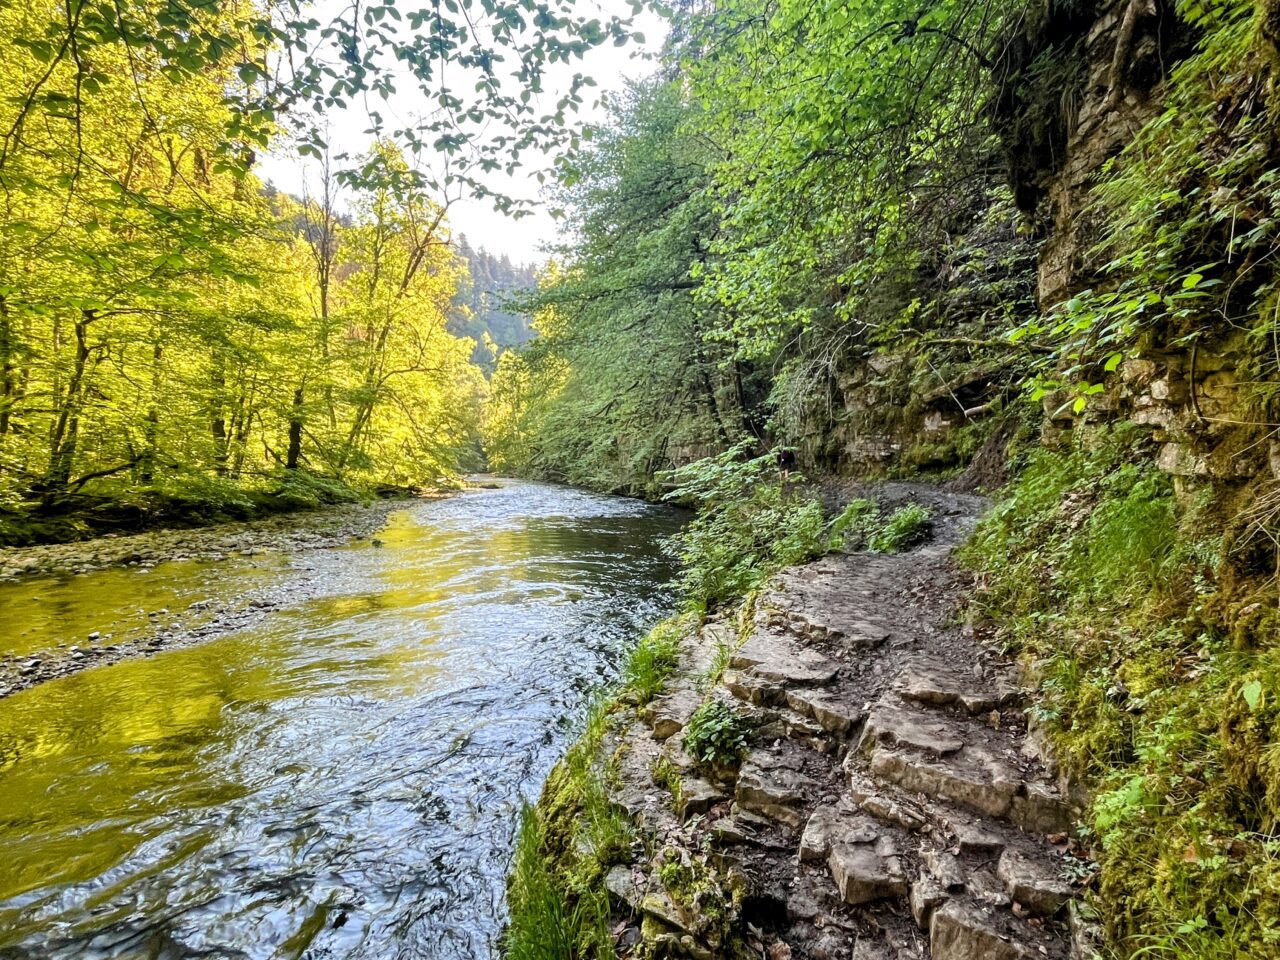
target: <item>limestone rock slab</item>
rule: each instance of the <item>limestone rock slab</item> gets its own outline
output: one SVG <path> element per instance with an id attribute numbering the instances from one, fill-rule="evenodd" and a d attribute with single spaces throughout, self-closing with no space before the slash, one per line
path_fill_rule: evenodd
<path id="1" fill-rule="evenodd" d="M 1013 942 L 1002 933 L 997 926 L 975 907 L 952 900 L 935 910 L 930 921 L 930 950 L 933 960 L 1027 960 L 1035 954 L 1022 944 Z"/>
<path id="2" fill-rule="evenodd" d="M 1055 916 L 1073 895 L 1073 888 L 1060 877 L 1053 863 L 1031 858 L 1013 849 L 1007 849 L 1001 856 L 997 865 L 997 875 L 1012 899 L 1030 909 L 1032 913 L 1042 916 Z"/>
<path id="3" fill-rule="evenodd" d="M 891 841 L 882 838 L 874 843 L 853 843 L 841 842 L 833 844 L 828 859 L 828 865 L 842 899 L 847 903 L 856 905 L 888 897 L 903 897 L 909 892 L 901 859 Z"/>
<path id="4" fill-rule="evenodd" d="M 966 745 L 961 732 L 945 721 L 892 703 L 881 701 L 874 706 L 867 717 L 861 741 L 862 750 L 866 750 L 877 744 L 906 748 L 935 757 L 944 757 L 958 752 Z"/>
<path id="5" fill-rule="evenodd" d="M 798 772 L 769 762 L 769 758 L 753 755 L 744 762 L 739 773 L 735 794 L 736 803 L 742 808 L 797 828 L 804 824 L 802 809 L 808 801 L 817 796 L 822 788 L 820 783 Z"/>
<path id="6" fill-rule="evenodd" d="M 863 721 L 866 712 L 849 698 L 822 691 L 802 689 L 788 691 L 786 695 L 788 705 L 793 709 L 815 720 L 826 732 L 839 736 L 845 736 Z"/>
<path id="7" fill-rule="evenodd" d="M 970 747 L 971 753 L 937 760 L 900 750 L 877 748 L 871 758 L 870 766 L 873 775 L 907 790 L 954 802 L 993 817 L 1006 817 L 1022 785 L 1016 770 L 990 754 Z"/>
<path id="8" fill-rule="evenodd" d="M 933 663 L 913 663 L 906 668 L 897 683 L 898 692 L 906 700 L 936 705 L 959 705 L 971 713 L 983 713 L 1004 708 L 1017 701 L 1017 689 L 1007 678 L 999 677 L 993 680 L 981 680 L 944 665 Z"/>

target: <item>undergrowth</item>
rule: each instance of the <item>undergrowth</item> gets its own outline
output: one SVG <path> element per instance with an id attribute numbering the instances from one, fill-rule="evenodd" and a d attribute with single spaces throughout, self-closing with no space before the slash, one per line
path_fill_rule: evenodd
<path id="1" fill-rule="evenodd" d="M 700 763 L 718 766 L 731 766 L 737 764 L 747 750 L 752 730 L 751 718 L 720 699 L 713 698 L 707 700 L 695 711 L 685 729 L 682 745 L 688 754 Z"/>
<path id="2" fill-rule="evenodd" d="M 702 609 L 745 596 L 777 570 L 827 552 L 832 546 L 832 536 L 820 500 L 794 483 L 782 483 L 771 454 L 745 460 L 746 446 L 738 445 L 717 456 L 703 459 L 671 471 L 668 478 L 675 486 L 667 498 L 695 506 L 699 513 L 670 543 L 683 565 L 681 586 L 688 603 Z"/>
<path id="3" fill-rule="evenodd" d="M 633 838 L 632 822 L 610 801 L 609 785 L 616 776 L 616 757 L 605 755 L 605 739 L 622 703 L 644 703 L 660 694 L 677 661 L 679 637 L 697 625 L 697 616 L 683 613 L 659 623 L 634 647 L 623 667 L 619 684 L 595 701 L 588 712 L 582 732 L 549 777 L 537 807 L 525 805 L 508 885 L 510 919 L 503 946 L 507 960 L 560 960 L 572 957 L 613 957 L 608 896 L 602 881 L 608 867 L 625 859 Z"/>
<path id="4" fill-rule="evenodd" d="M 828 518 L 821 499 L 798 477 L 780 480 L 772 454 L 745 460 L 747 446 L 740 445 L 672 471 L 665 476 L 675 485 L 668 499 L 696 506 L 698 515 L 669 543 L 682 565 L 681 589 L 689 607 L 703 610 L 747 596 L 778 571 L 840 549 L 866 548 L 878 552 L 896 552 L 919 542 L 928 532 L 930 513 L 916 504 L 903 507 L 884 520 L 878 505 L 867 499 L 854 499 L 836 517 Z"/>
<path id="5" fill-rule="evenodd" d="M 1231 527 L 1208 494 L 1175 496 L 1172 480 L 1154 467 L 1151 452 L 1133 430 L 1121 425 L 1066 453 L 1038 450 L 1000 504 L 985 518 L 961 556 L 979 575 L 978 602 L 1039 680 L 1041 698 L 1036 717 L 1051 733 L 1064 763 L 1093 788 L 1088 830 L 1100 861 L 1099 900 L 1117 956 L 1233 960 L 1280 956 L 1280 690 L 1280 659 L 1274 586 L 1260 569 L 1248 577 L 1233 542 L 1214 533 Z"/>

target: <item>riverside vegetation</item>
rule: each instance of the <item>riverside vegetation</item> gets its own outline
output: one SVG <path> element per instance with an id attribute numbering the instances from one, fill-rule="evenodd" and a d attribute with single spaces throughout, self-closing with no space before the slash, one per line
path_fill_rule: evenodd
<path id="1" fill-rule="evenodd" d="M 987 640 L 986 657 L 1014 659 L 1031 694 L 1024 720 L 1081 801 L 1070 840 L 1082 866 L 1072 880 L 1103 925 L 1105 957 L 1232 958 L 1280 957 L 1279 617 L 1280 465 L 1277 375 L 1277 9 L 1271 2 L 938 3 L 917 11 L 896 4 L 726 0 L 678 10 L 659 74 L 634 86 L 590 147 L 563 162 L 557 191 L 572 228 L 531 306 L 539 339 L 499 361 L 485 427 L 490 457 L 504 468 L 604 489 L 682 498 L 700 511 L 676 545 L 684 564 L 685 610 L 638 646 L 634 670 L 592 714 L 584 735 L 524 820 L 511 881 L 511 958 L 705 951 L 680 937 L 676 914 L 648 913 L 638 941 L 626 932 L 631 908 L 610 870 L 661 854 L 643 815 L 624 816 L 625 760 L 648 735 L 644 704 L 689 685 L 687 656 L 710 625 L 722 643 L 699 690 L 712 691 L 772 574 L 836 548 L 893 550 L 921 537 L 922 515 L 882 511 L 774 472 L 770 448 L 789 447 L 809 476 L 922 477 L 991 493 L 994 502 L 956 558 L 972 586 L 959 613 Z M 713 697 L 649 773 L 677 811 L 690 809 L 680 790 L 690 765 L 727 766 L 760 739 Z M 765 950 L 766 917 L 673 861 L 648 881 L 667 899 L 706 911 L 718 955 Z M 785 950 L 819 956 L 811 941 Z"/>

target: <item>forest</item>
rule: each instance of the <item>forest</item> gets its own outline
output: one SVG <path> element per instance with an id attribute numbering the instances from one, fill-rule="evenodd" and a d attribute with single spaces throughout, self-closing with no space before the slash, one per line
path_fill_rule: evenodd
<path id="1" fill-rule="evenodd" d="M 68 13 L 60 4 L 9 6 L 1 17 L 7 59 L 0 174 L 5 196 L 0 283 L 0 540 L 15 542 L 82 535 L 87 531 L 234 517 L 359 497 L 380 489 L 447 486 L 482 463 L 478 431 L 486 385 L 481 365 L 526 336 L 518 316 L 499 313 L 506 288 L 532 284 L 531 273 L 468 246 L 447 218 L 448 195 L 411 163 L 414 154 L 387 136 L 363 154 L 339 160 L 334 149 L 307 146 L 321 162 L 303 197 L 285 194 L 255 176 L 252 157 L 289 131 L 264 101 L 270 25 L 246 5 L 143 4 L 126 12 L 86 3 Z M 263 101 L 251 112 L 243 98 Z"/>
<path id="2" fill-rule="evenodd" d="M 624 660 L 518 829 L 502 950 L 509 960 L 688 956 L 793 958 L 760 930 L 794 907 L 751 895 L 716 855 L 646 843 L 616 801 L 625 716 L 652 723 L 666 684 L 680 683 L 682 642 L 722 630 L 748 642 L 776 578 L 798 563 L 860 555 L 890 588 L 934 560 L 904 561 L 953 512 L 973 519 L 934 586 L 959 598 L 944 627 L 984 639 L 983 659 L 1016 665 L 1026 709 L 982 711 L 992 743 L 1012 727 L 1051 762 L 1075 816 L 1068 830 L 1048 829 L 1071 891 L 1041 916 L 989 897 L 1006 928 L 1055 939 L 1056 956 L 1240 960 L 1280 956 L 1280 105 L 1280 5 L 1272 0 L 707 0 L 597 7 L 565 0 L 451 0 L 412 9 L 388 0 L 323 12 L 298 3 L 41 0 L 0 9 L 6 95 L 0 113 L 0 543 L 25 544 L 170 524 L 195 524 L 460 485 L 480 471 L 690 508 L 665 548 L 676 566 L 676 608 Z M 550 170 L 541 203 L 561 221 L 541 266 L 472 245 L 449 206 L 462 193 L 518 217 L 533 201 L 504 195 L 487 176 L 523 174 L 536 159 Z M 818 930 L 794 958 L 1019 960 L 1039 954 L 1010 940 L 967 954 L 939 932 L 948 914 L 890 877 L 903 926 L 930 927 L 930 952 L 867 953 L 850 939 L 823 953 Z M 739 776 L 754 727 L 714 697 L 681 722 L 689 769 Z M 602 99 L 602 118 L 582 117 L 593 79 L 575 70 L 589 54 L 643 43 L 633 17 L 659 13 L 668 30 L 647 76 Z M 718 794 L 690 816 L 680 768 L 665 754 L 646 770 L 681 812 L 673 837 L 730 803 Z M 314 180 L 295 196 L 260 178 L 258 157 L 281 147 L 313 160 Z M 369 145 L 349 152 L 324 137 L 325 114 L 369 102 Z M 687 697 L 754 666 L 722 638 Z M 627 867 L 642 847 L 667 899 L 627 898 Z M 928 489 L 921 502 L 877 501 L 859 483 Z M 538 571 L 523 534 L 502 541 L 502 563 Z M 407 89 L 426 106 L 413 124 L 380 105 Z M 791 694 L 762 686 L 738 698 L 782 711 Z M 836 709 L 798 695 L 816 737 Z M 877 750 L 870 733 L 822 754 Z M 928 726 L 924 752 L 958 752 Z M 590 550 L 619 549 L 600 520 Z M 842 735 L 874 718 L 834 713 Z M 929 607 L 925 587 L 898 614 Z"/>

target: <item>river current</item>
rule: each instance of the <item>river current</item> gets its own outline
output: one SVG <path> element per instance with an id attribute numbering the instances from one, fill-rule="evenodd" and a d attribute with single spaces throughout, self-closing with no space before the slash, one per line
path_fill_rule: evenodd
<path id="1" fill-rule="evenodd" d="M 547 485 L 513 482 L 394 512 L 378 540 L 322 551 L 160 565 L 146 573 L 119 569 L 0 585 L 0 650 L 32 651 L 104 622 L 135 630 L 167 596 L 187 604 L 231 590 L 272 597 L 273 611 L 257 623 L 199 643 L 62 677 L 0 700 L 0 957 L 93 960 L 100 958 L 428 958 L 496 958 L 506 874 L 521 802 L 534 798 L 592 694 L 611 679 L 628 644 L 669 609 L 671 568 L 659 545 L 680 523 L 674 511 Z"/>

